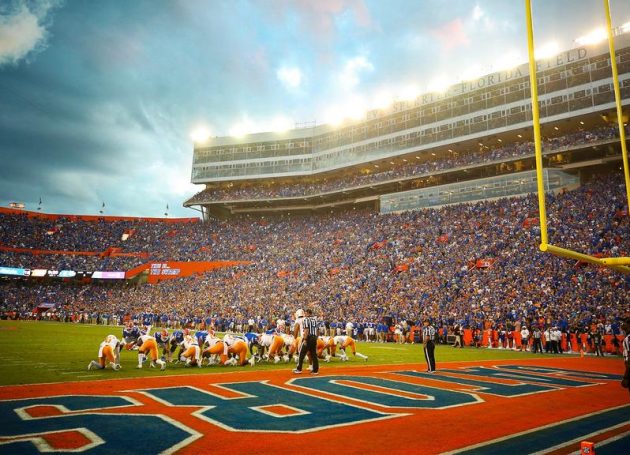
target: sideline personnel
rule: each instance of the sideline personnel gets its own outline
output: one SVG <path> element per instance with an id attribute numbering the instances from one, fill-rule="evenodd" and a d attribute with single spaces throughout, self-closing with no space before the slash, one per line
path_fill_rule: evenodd
<path id="1" fill-rule="evenodd" d="M 306 316 L 302 322 L 302 341 L 299 354 L 298 366 L 292 372 L 299 375 L 302 371 L 303 362 L 307 353 L 307 351 L 312 362 L 312 375 L 318 375 L 319 365 L 317 354 L 317 324 L 318 326 L 317 318 L 312 315 L 312 311 L 309 307 L 306 311 Z"/>
<path id="2" fill-rule="evenodd" d="M 435 369 L 435 359 L 434 355 L 435 347 L 435 337 L 436 333 L 435 328 L 431 325 L 429 320 L 425 318 L 424 322 L 424 326 L 422 332 L 424 347 L 424 353 L 427 364 L 427 373 L 434 373 Z"/>

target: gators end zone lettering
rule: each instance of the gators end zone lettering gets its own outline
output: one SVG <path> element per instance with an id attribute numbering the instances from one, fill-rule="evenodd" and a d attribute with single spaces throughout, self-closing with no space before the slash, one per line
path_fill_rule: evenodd
<path id="1" fill-rule="evenodd" d="M 448 364 L 432 375 L 417 371 L 415 366 L 328 368 L 318 377 L 297 377 L 286 371 L 235 371 L 229 375 L 171 376 L 124 380 L 99 381 L 72 384 L 73 396 L 67 396 L 68 384 L 54 384 L 0 388 L 0 453 L 82 452 L 87 453 L 198 453 L 212 450 L 233 453 L 275 453 L 283 447 L 311 447 L 307 453 L 335 450 L 345 453 L 402 452 L 421 447 L 424 453 L 529 453 L 534 447 L 536 451 L 577 449 L 581 437 L 598 441 L 598 454 L 630 443 L 630 409 L 627 391 L 619 386 L 620 375 L 618 363 L 572 358 L 551 361 L 487 362 L 478 365 Z"/>

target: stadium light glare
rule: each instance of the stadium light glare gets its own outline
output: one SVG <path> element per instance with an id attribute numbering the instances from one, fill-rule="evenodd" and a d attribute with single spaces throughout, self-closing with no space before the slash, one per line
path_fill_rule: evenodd
<path id="1" fill-rule="evenodd" d="M 289 131 L 292 127 L 292 124 L 290 120 L 284 117 L 277 117 L 272 120 L 270 129 L 275 132 L 279 132 L 280 133 Z"/>
<path id="2" fill-rule="evenodd" d="M 629 22 L 622 24 L 619 28 L 621 32 L 622 33 L 626 33 L 630 32 L 630 22 Z"/>
<path id="3" fill-rule="evenodd" d="M 413 101 L 417 99 L 420 94 L 420 90 L 417 86 L 413 85 L 408 85 L 410 86 L 403 87 L 399 94 L 399 99 L 403 101 Z"/>
<path id="4" fill-rule="evenodd" d="M 593 45 L 601 42 L 607 39 L 607 33 L 605 27 L 598 27 L 587 34 L 576 39 L 575 42 L 580 45 Z"/>
<path id="5" fill-rule="evenodd" d="M 429 83 L 427 87 L 427 92 L 443 93 L 447 91 L 451 84 L 451 82 L 445 77 L 438 77 Z"/>
<path id="6" fill-rule="evenodd" d="M 327 111 L 324 115 L 324 123 L 330 125 L 334 127 L 340 126 L 343 122 L 344 118 L 344 114 L 341 108 L 337 107 L 333 107 Z"/>
<path id="7" fill-rule="evenodd" d="M 560 51 L 560 47 L 557 42 L 553 41 L 545 44 L 535 50 L 535 59 L 548 59 L 553 57 L 557 55 Z"/>
<path id="8" fill-rule="evenodd" d="M 248 125 L 244 123 L 240 123 L 235 125 L 228 131 L 229 136 L 234 137 L 244 137 L 247 133 L 248 129 Z"/>
<path id="9" fill-rule="evenodd" d="M 368 110 L 368 107 L 365 99 L 361 97 L 357 96 L 352 96 L 345 104 L 342 110 L 344 117 L 356 121 L 364 119 Z"/>
<path id="10" fill-rule="evenodd" d="M 207 141 L 210 136 L 210 134 L 209 130 L 205 127 L 202 126 L 197 128 L 190 133 L 190 138 L 193 142 L 198 143 L 202 143 Z"/>
<path id="11" fill-rule="evenodd" d="M 493 66 L 493 71 L 508 71 L 513 69 L 517 67 L 527 59 L 521 57 L 516 51 L 512 51 L 503 55 L 499 61 Z"/>
<path id="12" fill-rule="evenodd" d="M 478 79 L 490 71 L 484 71 L 481 65 L 475 65 L 471 67 L 464 70 L 461 77 L 462 81 L 470 81 Z"/>
<path id="13" fill-rule="evenodd" d="M 371 100 L 370 105 L 372 109 L 385 109 L 391 106 L 393 102 L 394 97 L 392 95 L 389 91 L 382 90 L 374 95 Z"/>

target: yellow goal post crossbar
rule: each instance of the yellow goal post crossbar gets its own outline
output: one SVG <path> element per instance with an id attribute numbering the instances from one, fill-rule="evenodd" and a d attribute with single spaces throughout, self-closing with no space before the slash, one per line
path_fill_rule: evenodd
<path id="1" fill-rule="evenodd" d="M 535 160 L 537 179 L 537 188 L 541 237 L 540 249 L 544 252 L 549 252 L 555 255 L 582 261 L 601 266 L 605 266 L 626 273 L 630 273 L 630 257 L 599 258 L 549 244 L 548 237 L 544 183 L 540 121 L 536 67 L 531 0 L 525 0 L 527 29 L 527 34 L 532 112 L 535 152 Z M 611 22 L 609 0 L 603 0 L 606 16 L 609 47 L 613 77 L 613 82 L 622 153 L 626 193 L 629 209 L 630 207 L 630 171 L 622 111 L 621 98 Z"/>

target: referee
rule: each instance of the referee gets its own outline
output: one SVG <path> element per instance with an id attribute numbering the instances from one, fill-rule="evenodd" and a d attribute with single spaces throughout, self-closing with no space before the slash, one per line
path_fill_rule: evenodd
<path id="1" fill-rule="evenodd" d="M 427 364 L 427 373 L 434 373 L 435 369 L 435 359 L 434 355 L 435 347 L 435 341 L 436 331 L 428 319 L 425 319 L 422 334 L 424 346 L 424 353 Z"/>
<path id="2" fill-rule="evenodd" d="M 293 373 L 298 374 L 302 373 L 303 362 L 307 352 L 312 362 L 312 375 L 318 375 L 319 365 L 317 354 L 317 329 L 318 323 L 317 318 L 313 316 L 311 308 L 306 308 L 306 316 L 302 322 L 302 327 L 303 329 L 302 334 L 303 336 L 299 354 L 299 358 L 297 366 L 293 371 Z"/>

